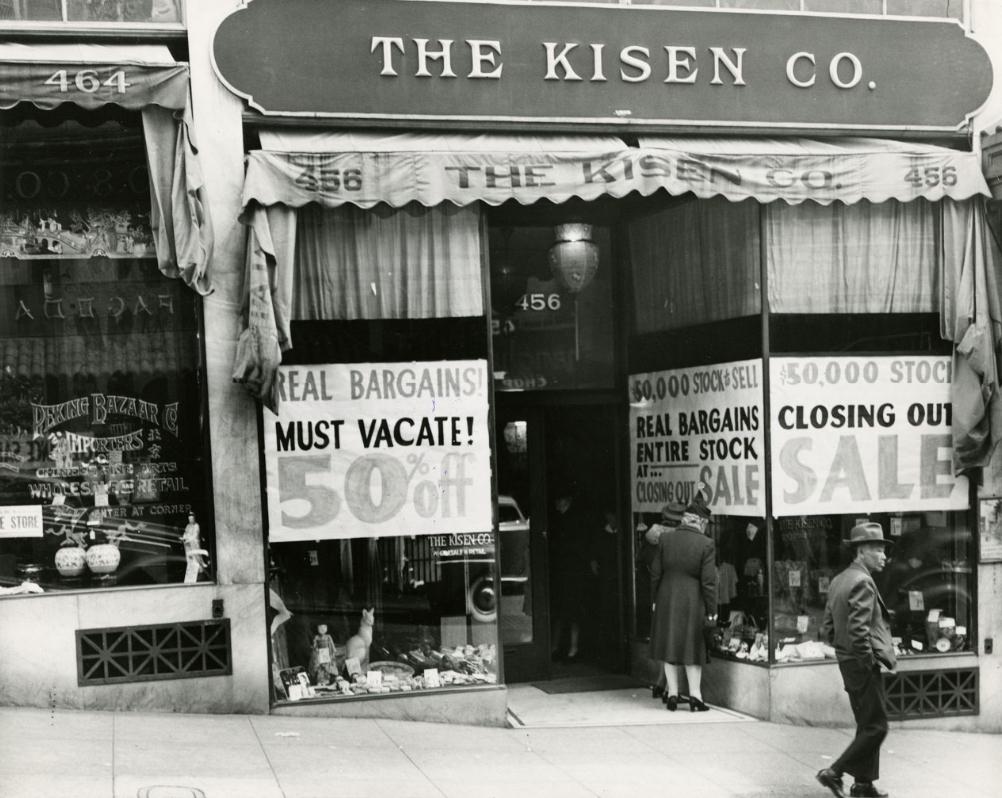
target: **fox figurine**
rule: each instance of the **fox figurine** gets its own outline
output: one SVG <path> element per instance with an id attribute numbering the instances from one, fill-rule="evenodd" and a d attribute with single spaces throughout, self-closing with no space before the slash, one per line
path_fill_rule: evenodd
<path id="1" fill-rule="evenodd" d="M 358 632 L 347 640 L 345 646 L 345 659 L 357 658 L 364 673 L 368 664 L 370 647 L 373 639 L 373 628 L 375 612 L 374 607 L 370 609 L 362 609 Z"/>

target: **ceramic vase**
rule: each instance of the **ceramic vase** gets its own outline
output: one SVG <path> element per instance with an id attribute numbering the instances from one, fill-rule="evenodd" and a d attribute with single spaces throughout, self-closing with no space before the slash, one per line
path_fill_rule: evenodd
<path id="1" fill-rule="evenodd" d="M 114 573 L 119 566 L 121 555 L 117 546 L 108 543 L 91 546 L 86 553 L 86 563 L 91 572 L 98 575 L 105 575 Z"/>
<path id="2" fill-rule="evenodd" d="M 55 555 L 54 562 L 56 568 L 61 577 L 68 578 L 72 578 L 79 577 L 87 567 L 86 550 L 78 546 L 65 546 L 58 549 Z"/>

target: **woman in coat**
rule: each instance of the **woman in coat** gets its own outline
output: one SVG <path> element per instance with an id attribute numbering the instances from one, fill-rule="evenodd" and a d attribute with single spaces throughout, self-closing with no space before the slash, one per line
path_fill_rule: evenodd
<path id="1" fill-rule="evenodd" d="M 705 534 L 711 513 L 702 501 L 695 501 L 687 507 L 679 526 L 661 535 L 658 554 L 651 566 L 652 592 L 654 599 L 650 652 L 652 658 L 663 662 L 667 685 L 666 707 L 675 712 L 679 701 L 679 666 L 684 666 L 689 690 L 690 711 L 705 711 L 709 708 L 701 699 L 701 668 L 708 658 L 704 634 L 705 626 L 716 622 L 716 572 L 713 540 Z"/>

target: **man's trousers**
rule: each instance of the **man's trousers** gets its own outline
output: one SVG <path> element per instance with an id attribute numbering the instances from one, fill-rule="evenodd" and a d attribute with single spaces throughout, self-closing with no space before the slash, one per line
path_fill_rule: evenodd
<path id="1" fill-rule="evenodd" d="M 884 688 L 879 666 L 866 667 L 855 660 L 846 660 L 838 662 L 857 726 L 856 735 L 847 748 L 830 767 L 838 773 L 849 773 L 859 782 L 871 782 L 879 778 L 879 750 L 888 730 Z"/>

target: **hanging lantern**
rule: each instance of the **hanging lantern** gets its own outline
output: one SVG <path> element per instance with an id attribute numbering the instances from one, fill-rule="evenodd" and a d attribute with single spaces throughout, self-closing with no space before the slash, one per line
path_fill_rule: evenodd
<path id="1" fill-rule="evenodd" d="M 563 287 L 571 293 L 576 294 L 589 284 L 597 272 L 599 263 L 599 248 L 591 239 L 592 225 L 581 223 L 567 223 L 555 226 L 555 241 L 549 250 L 549 260 L 552 273 Z"/>

